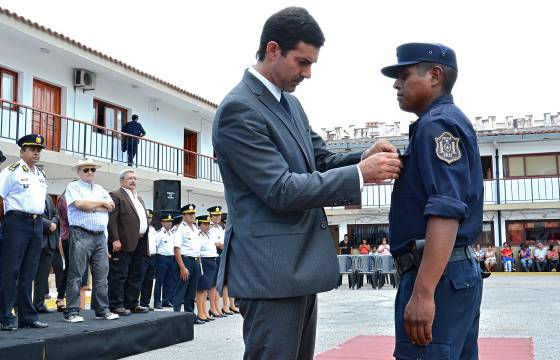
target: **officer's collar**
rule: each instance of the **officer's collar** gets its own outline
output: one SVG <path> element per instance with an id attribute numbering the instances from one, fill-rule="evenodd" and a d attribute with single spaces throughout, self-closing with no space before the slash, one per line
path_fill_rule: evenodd
<path id="1" fill-rule="evenodd" d="M 444 104 L 453 103 L 453 96 L 451 95 L 442 95 L 437 98 L 430 104 L 426 110 L 419 118 L 420 119 L 432 109 L 437 106 Z"/>

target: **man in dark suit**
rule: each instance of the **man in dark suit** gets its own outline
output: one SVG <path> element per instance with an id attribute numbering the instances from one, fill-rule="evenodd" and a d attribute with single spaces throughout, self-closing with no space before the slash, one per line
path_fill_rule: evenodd
<path id="1" fill-rule="evenodd" d="M 58 214 L 50 195 L 47 194 L 45 201 L 45 211 L 42 216 L 43 228 L 43 238 L 41 255 L 40 256 L 38 268 L 34 283 L 33 302 L 36 309 L 39 313 L 44 313 L 55 312 L 47 308 L 44 302 L 45 294 L 45 288 L 48 293 L 48 278 L 53 260 L 54 252 L 58 250 L 58 227 L 59 219 Z"/>
<path id="2" fill-rule="evenodd" d="M 136 137 L 129 137 L 123 138 L 122 143 L 122 150 L 127 152 L 127 160 L 128 166 L 132 166 L 137 152 L 139 140 L 138 137 L 142 137 L 145 136 L 146 132 L 142 126 L 138 121 L 139 117 L 138 115 L 134 114 L 131 121 L 126 123 L 122 128 L 122 132 L 128 134 L 135 136 Z"/>
<path id="3" fill-rule="evenodd" d="M 365 152 L 335 154 L 328 151 L 323 140 L 313 131 L 297 98 L 290 94 L 301 81 L 311 76 L 311 65 L 316 62 L 324 37 L 320 27 L 305 9 L 291 7 L 272 15 L 265 24 L 262 32 L 257 64 L 246 71 L 241 82 L 226 97 L 218 108 L 213 125 L 213 142 L 224 183 L 228 212 L 224 250 L 219 270 L 218 285 L 220 293 L 227 284 L 230 296 L 240 299 L 240 311 L 244 318 L 243 333 L 245 345 L 245 359 L 309 359 L 313 358 L 317 310 L 317 293 L 330 290 L 336 286 L 339 278 L 336 251 L 331 239 L 323 206 L 337 206 L 360 204 L 362 183 L 398 178 L 401 165 L 395 148 L 387 142 L 377 143 Z"/>
<path id="4" fill-rule="evenodd" d="M 121 316 L 125 316 L 131 313 L 144 313 L 150 310 L 139 305 L 139 297 L 141 289 L 142 272 L 142 257 L 147 254 L 147 238 L 148 222 L 144 202 L 138 195 L 136 191 L 136 173 L 132 170 L 124 170 L 120 176 L 120 189 L 109 193 L 115 205 L 114 210 L 109 214 L 108 235 L 108 243 L 111 256 L 109 270 L 109 301 L 111 311 Z"/>

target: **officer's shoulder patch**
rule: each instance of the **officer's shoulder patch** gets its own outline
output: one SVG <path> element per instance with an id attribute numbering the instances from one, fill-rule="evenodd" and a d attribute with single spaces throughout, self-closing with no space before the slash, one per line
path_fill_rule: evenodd
<path id="1" fill-rule="evenodd" d="M 460 160 L 462 155 L 460 150 L 459 143 L 460 139 L 454 136 L 448 132 L 443 132 L 440 136 L 434 139 L 436 144 L 436 154 L 440 160 L 445 162 L 450 165 L 454 162 Z"/>
<path id="2" fill-rule="evenodd" d="M 10 165 L 9 165 L 8 169 L 11 171 L 13 171 L 17 169 L 17 168 L 20 164 L 19 162 L 15 162 L 13 163 Z"/>

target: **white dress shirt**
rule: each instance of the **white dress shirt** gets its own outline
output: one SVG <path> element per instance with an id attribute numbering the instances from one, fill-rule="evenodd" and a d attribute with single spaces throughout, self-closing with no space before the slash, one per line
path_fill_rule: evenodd
<path id="1" fill-rule="evenodd" d="M 178 227 L 174 234 L 174 247 L 177 247 L 181 249 L 181 256 L 200 257 L 201 242 L 200 244 L 199 230 L 195 224 L 189 226 L 186 222 L 182 222 Z"/>
<path id="2" fill-rule="evenodd" d="M 199 235 L 201 242 L 201 247 L 200 256 L 203 257 L 218 257 L 217 249 L 214 242 L 212 240 L 209 235 L 209 233 L 203 233 L 201 230 Z"/>
<path id="3" fill-rule="evenodd" d="M 157 254 L 164 256 L 174 256 L 174 237 L 175 233 L 171 229 L 167 230 L 162 227 L 155 235 L 156 240 Z"/>
<path id="4" fill-rule="evenodd" d="M 44 213 L 45 207 L 45 199 L 47 191 L 47 185 L 43 174 L 36 166 L 32 171 L 24 161 L 20 159 L 18 167 L 15 163 L 3 169 L 0 175 L 0 195 L 4 201 L 4 213 L 15 210 L 31 214 L 40 215 Z"/>
<path id="5" fill-rule="evenodd" d="M 124 188 L 123 189 L 127 194 L 131 200 L 135 208 L 137 214 L 140 220 L 139 235 L 144 235 L 148 227 L 147 219 L 146 215 L 146 211 L 144 207 L 140 201 L 138 199 L 137 193 L 136 191 L 132 192 L 131 190 Z"/>

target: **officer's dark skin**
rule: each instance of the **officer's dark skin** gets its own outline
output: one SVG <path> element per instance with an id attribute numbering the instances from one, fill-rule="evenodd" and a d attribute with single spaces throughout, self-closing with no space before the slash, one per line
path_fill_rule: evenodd
<path id="1" fill-rule="evenodd" d="M 37 146 L 25 146 L 20 149 L 20 157 L 28 166 L 33 172 L 35 167 L 35 166 L 38 161 L 40 160 L 40 156 L 42 149 L 41 147 Z"/>
<path id="2" fill-rule="evenodd" d="M 418 345 L 426 345 L 432 342 L 432 326 L 435 314 L 435 305 L 434 296 L 437 285 L 443 273 L 454 246 L 459 224 L 459 220 L 432 216 L 428 218 L 425 239 L 425 246 L 421 263 L 411 296 L 404 313 L 404 328 L 411 342 Z M 393 87 L 397 90 L 397 99 L 402 110 L 413 113 L 420 117 L 428 108 L 433 101 L 446 93 L 443 89 L 444 72 L 440 66 L 434 66 L 423 75 L 418 72 L 418 65 L 412 65 L 401 69 Z"/>

